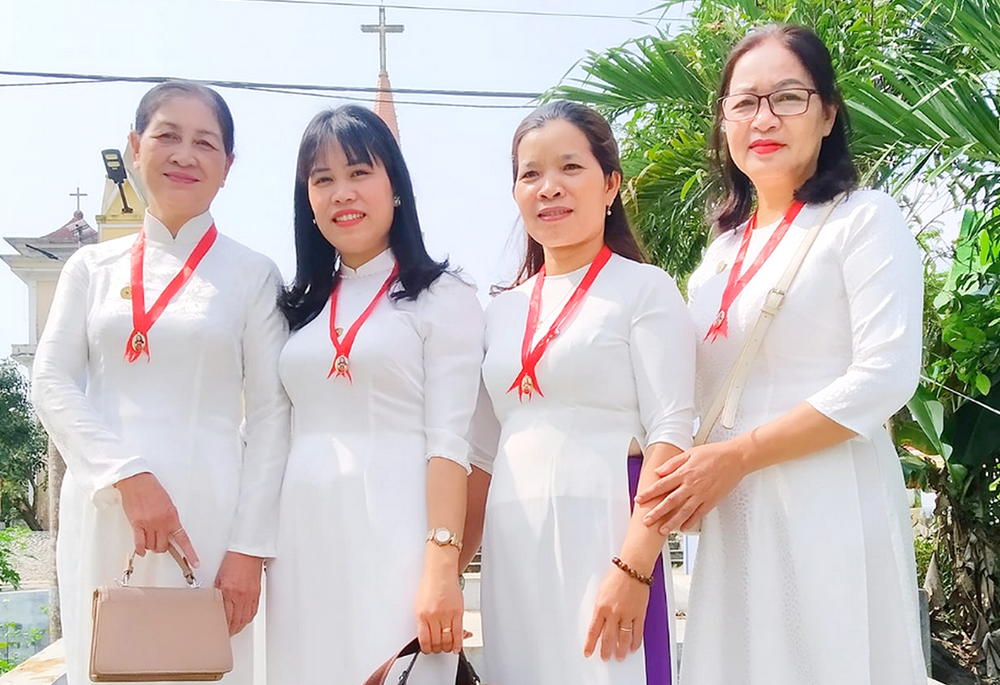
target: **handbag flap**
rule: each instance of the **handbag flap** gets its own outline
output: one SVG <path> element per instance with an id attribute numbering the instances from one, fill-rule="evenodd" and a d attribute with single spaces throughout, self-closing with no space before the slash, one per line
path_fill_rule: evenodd
<path id="1" fill-rule="evenodd" d="M 221 590 L 212 588 L 106 587 L 95 589 L 93 607 L 94 620 L 90 670 L 92 680 L 216 680 L 233 668 L 233 658 Z"/>

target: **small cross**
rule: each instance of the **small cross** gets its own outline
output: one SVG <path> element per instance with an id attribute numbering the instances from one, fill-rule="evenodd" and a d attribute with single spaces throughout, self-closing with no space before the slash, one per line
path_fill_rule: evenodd
<path id="1" fill-rule="evenodd" d="M 404 29 L 404 25 L 400 24 L 386 24 L 384 7 L 379 7 L 379 24 L 364 24 L 360 26 L 363 33 L 376 33 L 380 34 L 380 73 L 387 73 L 386 62 L 386 35 L 389 33 L 403 33 Z"/>
<path id="2" fill-rule="evenodd" d="M 77 200 L 77 211 L 80 212 L 80 198 L 88 196 L 89 195 L 85 193 L 81 193 L 78 186 L 75 193 L 68 194 L 72 197 L 75 197 Z"/>

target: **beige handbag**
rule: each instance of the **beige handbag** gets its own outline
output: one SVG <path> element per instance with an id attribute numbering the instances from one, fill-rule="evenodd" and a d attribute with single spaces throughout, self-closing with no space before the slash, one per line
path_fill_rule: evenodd
<path id="1" fill-rule="evenodd" d="M 103 586 L 95 589 L 93 601 L 93 627 L 89 677 L 95 682 L 206 681 L 217 681 L 233 668 L 233 659 L 222 595 L 220 589 L 200 587 L 186 559 L 171 544 L 169 551 L 180 567 L 189 586 L 181 588 L 151 587 L 128 587 L 134 568 L 134 551 L 128 558 L 126 570 L 116 586 Z"/>

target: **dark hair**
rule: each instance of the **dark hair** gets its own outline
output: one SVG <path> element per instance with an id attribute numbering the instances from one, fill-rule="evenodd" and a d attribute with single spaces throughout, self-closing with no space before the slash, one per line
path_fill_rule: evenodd
<path id="1" fill-rule="evenodd" d="M 525 117 L 515 131 L 512 144 L 513 182 L 517 182 L 518 162 L 518 147 L 525 136 L 530 132 L 541 128 L 550 121 L 562 120 L 572 124 L 586 136 L 590 144 L 591 151 L 599 163 L 606 177 L 610 177 L 613 172 L 622 173 L 618 147 L 609 124 L 598 112 L 581 104 L 559 100 L 544 104 Z M 613 252 L 631 260 L 642 263 L 647 261 L 640 243 L 631 228 L 619 192 L 610 206 L 611 214 L 605 217 L 604 240 Z M 513 285 L 520 284 L 537 273 L 545 263 L 543 247 L 526 233 L 526 248 L 525 257 Z"/>
<path id="2" fill-rule="evenodd" d="M 806 203 L 825 203 L 840 193 L 854 189 L 858 182 L 858 173 L 851 159 L 848 144 L 849 120 L 843 98 L 836 85 L 836 79 L 829 51 L 815 32 L 808 28 L 796 25 L 774 24 L 757 28 L 740 40 L 729 53 L 721 74 L 715 109 L 715 120 L 711 138 L 711 160 L 721 178 L 722 194 L 712 213 L 712 221 L 720 232 L 732 231 L 750 217 L 755 193 L 751 180 L 733 163 L 722 129 L 723 122 L 721 100 L 728 92 L 735 65 L 746 53 L 769 40 L 775 40 L 795 55 L 811 77 L 823 105 L 837 107 L 837 113 L 831 132 L 821 143 L 816 173 L 795 191 L 795 198 Z"/>
<path id="3" fill-rule="evenodd" d="M 234 152 L 234 122 L 228 105 L 219 93 L 204 85 L 188 81 L 175 80 L 161 83 L 155 86 L 144 95 L 136 109 L 134 130 L 140 135 L 144 132 L 153 116 L 164 103 L 176 97 L 188 97 L 200 100 L 212 110 L 216 117 L 222 136 L 223 147 L 228 158 Z"/>
<path id="4" fill-rule="evenodd" d="M 399 274 L 391 292 L 392 300 L 415 299 L 448 269 L 448 261 L 436 262 L 427 253 L 421 233 L 411 179 L 397 141 L 384 121 L 372 111 L 358 105 L 345 105 L 316 115 L 307 126 L 299 147 L 294 188 L 294 226 L 296 257 L 296 273 L 292 284 L 282 293 L 279 304 L 293 331 L 305 326 L 321 312 L 339 275 L 337 250 L 325 239 L 315 222 L 308 195 L 308 180 L 316 160 L 330 144 L 337 143 L 342 148 L 350 164 L 371 164 L 377 159 L 385 168 L 394 194 L 400 201 L 394 212 L 389 234 L 389 244 L 399 266 Z"/>

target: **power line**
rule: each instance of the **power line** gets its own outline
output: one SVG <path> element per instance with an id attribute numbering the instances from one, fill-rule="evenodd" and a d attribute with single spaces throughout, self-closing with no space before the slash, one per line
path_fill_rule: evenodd
<path id="1" fill-rule="evenodd" d="M 516 109 L 534 109 L 537 104 L 519 104 L 515 105 L 447 102 L 410 101 L 393 99 L 394 105 L 408 105 L 438 107 L 477 109 L 509 110 Z M 335 99 L 343 101 L 373 104 L 376 99 L 354 97 L 313 92 L 306 92 L 284 89 L 249 87 L 245 89 L 257 92 L 294 95 L 330 99 Z"/>
<path id="2" fill-rule="evenodd" d="M 1000 416 L 1000 411 L 995 408 L 950 387 L 940 382 L 921 374 L 921 378 L 926 381 L 938 386 L 945 390 L 974 404 L 996 415 Z"/>
<path id="3" fill-rule="evenodd" d="M 476 14 L 539 17 L 614 20 L 624 20 L 642 23 L 659 23 L 664 17 L 656 18 L 640 16 L 565 12 L 553 12 L 537 10 L 515 10 L 436 6 L 423 6 L 403 4 L 388 4 L 380 5 L 379 3 L 323 0 L 225 0 L 231 2 L 246 2 L 268 4 L 281 4 L 307 6 L 326 6 L 360 8 L 377 8 L 381 6 L 390 9 L 414 11 L 442 12 Z"/>
<path id="4" fill-rule="evenodd" d="M 235 89 L 256 89 L 289 90 L 334 93 L 366 93 L 377 94 L 381 90 L 376 87 L 352 86 L 329 86 L 310 84 L 289 84 L 258 82 L 197 79 L 186 79 L 197 83 Z M 173 77 L 153 76 L 132 76 L 47 72 L 17 71 L 0 70 L 0 76 L 28 77 L 97 82 L 122 82 L 159 83 L 174 79 Z M 456 97 L 515 99 L 533 100 L 541 96 L 539 92 L 457 90 L 446 89 L 393 88 L 393 94 L 416 95 L 432 95 Z"/>
<path id="5" fill-rule="evenodd" d="M 5 83 L 0 83 L 0 88 L 5 87 L 22 87 L 43 86 L 64 85 L 68 85 L 89 83 L 93 83 L 93 81 L 88 79 L 80 79 L 78 80 L 55 80 L 40 82 Z"/>

